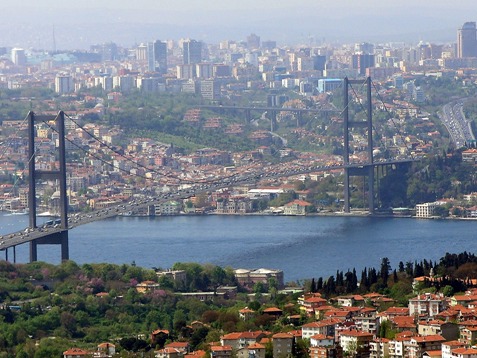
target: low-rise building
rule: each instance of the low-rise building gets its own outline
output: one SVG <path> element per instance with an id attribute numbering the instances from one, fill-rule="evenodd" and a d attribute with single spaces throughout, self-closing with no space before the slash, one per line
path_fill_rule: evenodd
<path id="1" fill-rule="evenodd" d="M 416 217 L 421 218 L 428 218 L 433 216 L 435 208 L 438 206 L 437 203 L 433 202 L 435 203 L 429 203 L 417 204 L 416 207 Z"/>

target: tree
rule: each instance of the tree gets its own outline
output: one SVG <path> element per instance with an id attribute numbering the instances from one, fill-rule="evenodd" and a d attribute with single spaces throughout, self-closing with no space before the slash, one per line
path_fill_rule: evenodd
<path id="1" fill-rule="evenodd" d="M 389 272 L 391 269 L 390 262 L 388 258 L 387 257 L 383 257 L 381 263 L 380 275 L 384 286 L 386 287 L 389 276 Z"/>

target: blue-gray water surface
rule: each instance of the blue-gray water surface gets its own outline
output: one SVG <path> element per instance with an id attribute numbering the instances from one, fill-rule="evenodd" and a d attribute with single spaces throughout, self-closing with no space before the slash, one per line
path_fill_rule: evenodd
<path id="1" fill-rule="evenodd" d="M 286 282 L 321 276 L 325 278 L 341 270 L 355 269 L 359 272 L 365 267 L 379 267 L 382 257 L 389 257 L 392 268 L 397 268 L 399 261 L 439 260 L 447 252 L 455 253 L 477 251 L 477 221 L 431 220 L 421 220 L 404 218 L 332 217 L 319 216 L 303 217 L 269 216 L 229 216 L 208 215 L 204 216 L 183 216 L 148 218 L 118 217 L 88 224 L 69 230 L 70 258 L 80 264 L 106 262 L 121 264 L 130 264 L 134 261 L 137 265 L 148 268 L 155 267 L 168 268 L 177 262 L 211 263 L 236 268 L 272 268 L 284 270 Z M 0 235 L 27 227 L 28 215 L 0 215 Z M 60 263 L 60 247 L 53 245 L 40 245 L 38 251 L 39 260 L 55 263 Z M 17 247 L 16 253 L 17 262 L 28 262 L 28 244 Z M 9 259 L 12 260 L 12 251 L 9 250 Z"/>

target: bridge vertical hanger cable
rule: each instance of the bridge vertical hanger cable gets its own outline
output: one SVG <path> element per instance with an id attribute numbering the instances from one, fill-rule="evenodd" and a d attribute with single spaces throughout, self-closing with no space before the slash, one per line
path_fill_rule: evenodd
<path id="1" fill-rule="evenodd" d="M 12 186 L 8 191 L 8 194 L 13 194 L 14 190 L 17 186 L 20 180 L 20 177 L 22 177 L 28 167 L 28 165 L 26 166 L 24 167 L 19 176 L 16 176 L 15 180 Z M 34 157 L 35 157 L 36 151 L 36 149 L 34 154 L 30 156 L 29 161 L 28 159 L 27 164 L 29 164 Z"/>
<path id="2" fill-rule="evenodd" d="M 115 154 L 121 157 L 140 168 L 147 170 L 148 172 L 152 172 L 159 176 L 164 176 L 164 174 L 160 172 L 153 168 L 150 168 L 136 161 L 117 151 L 114 147 L 103 141 L 91 132 L 87 130 L 76 121 L 72 118 L 66 114 L 64 115 L 75 124 L 79 128 L 88 135 L 96 141 L 101 145 L 104 146 L 110 150 Z M 191 183 L 187 180 L 181 179 L 184 183 Z M 214 181 L 211 179 L 207 181 Z M 111 164 L 112 166 L 116 168 L 115 166 Z M 141 177 L 143 176 L 138 176 Z M 146 178 L 149 179 L 151 178 Z"/>
<path id="3" fill-rule="evenodd" d="M 386 113 L 388 114 L 389 118 L 398 132 L 399 136 L 401 140 L 405 146 L 408 153 L 407 154 L 413 159 L 415 159 L 409 147 L 410 146 L 407 146 L 403 136 L 395 122 L 393 116 L 392 116 L 387 108 L 385 103 L 382 97 L 379 93 L 376 87 L 374 82 L 372 81 L 373 88 L 374 88 L 378 99 L 380 100 Z"/>
<path id="4" fill-rule="evenodd" d="M 350 85 L 349 85 L 356 98 L 358 99 L 358 103 L 359 103 L 361 108 L 365 113 L 369 115 L 367 112 L 369 111 L 363 106 L 362 101 L 360 101 L 358 95 L 355 90 L 351 83 Z M 375 133 L 379 133 L 378 132 L 376 127 L 373 122 L 372 129 L 373 129 Z M 385 146 L 385 144 L 381 139 L 380 143 L 384 146 Z M 364 82 L 361 87 L 361 89 L 365 86 L 366 82 Z"/>
<path id="5" fill-rule="evenodd" d="M 105 160 L 99 156 L 83 148 L 79 145 L 73 141 L 67 138 L 65 138 L 70 144 L 86 153 L 87 154 L 102 162 L 102 163 L 124 172 L 134 177 L 134 176 L 140 178 L 149 180 L 153 180 L 154 179 L 150 178 L 137 174 L 132 174 L 127 170 L 120 167 L 114 165 L 114 163 L 109 162 Z M 43 122 L 48 126 L 54 131 L 58 133 L 58 132 L 55 128 L 48 124 L 49 123 Z"/>
<path id="6" fill-rule="evenodd" d="M 113 147 L 107 143 L 103 141 L 95 135 L 89 131 L 87 130 L 72 118 L 70 116 L 66 115 L 67 118 L 72 121 L 75 125 L 92 138 L 96 141 L 103 146 L 104 146 L 110 150 L 117 155 L 132 163 L 138 167 L 145 169 L 149 171 L 154 171 L 154 169 L 149 168 L 119 152 Z"/>

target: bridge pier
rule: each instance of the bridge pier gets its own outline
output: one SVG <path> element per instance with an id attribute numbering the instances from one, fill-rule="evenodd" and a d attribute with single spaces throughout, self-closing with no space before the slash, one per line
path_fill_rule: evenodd
<path id="1" fill-rule="evenodd" d="M 246 124 L 250 123 L 252 118 L 251 115 L 251 109 L 245 109 L 245 112 Z"/>
<path id="2" fill-rule="evenodd" d="M 46 236 L 30 241 L 30 262 L 38 261 L 38 245 L 61 245 L 61 261 L 69 260 L 69 251 L 68 230 L 63 230 L 65 231 L 56 232 Z"/>
<path id="3" fill-rule="evenodd" d="M 30 242 L 30 249 L 29 247 L 30 255 L 30 262 L 33 262 L 38 261 L 37 245 L 37 241 L 35 240 L 31 241 Z"/>

